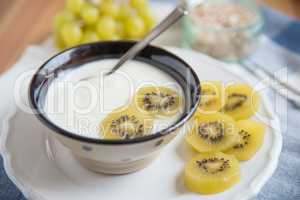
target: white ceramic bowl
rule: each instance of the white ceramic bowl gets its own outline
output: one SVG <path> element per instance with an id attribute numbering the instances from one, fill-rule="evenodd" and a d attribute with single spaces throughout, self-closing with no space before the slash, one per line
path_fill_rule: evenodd
<path id="1" fill-rule="evenodd" d="M 85 63 L 95 60 L 106 58 L 118 58 L 132 46 L 135 42 L 103 42 L 84 45 L 69 49 L 53 57 L 40 67 L 32 79 L 29 90 L 29 101 L 39 120 L 48 127 L 50 137 L 55 138 L 72 151 L 75 156 L 83 166 L 93 171 L 111 174 L 122 174 L 136 171 L 145 167 L 159 154 L 160 150 L 174 138 L 179 130 L 191 117 L 195 111 L 200 100 L 200 92 L 199 90 L 200 84 L 197 76 L 190 66 L 180 58 L 165 50 L 151 46 L 146 47 L 135 59 L 149 64 L 169 74 L 177 81 L 184 91 L 185 105 L 184 112 L 180 119 L 171 126 L 156 133 L 146 136 L 129 140 L 108 140 L 89 138 L 67 131 L 53 123 L 47 116 L 44 111 L 45 97 L 47 93 L 48 87 L 58 75 L 66 70 L 71 70 L 81 66 Z"/>

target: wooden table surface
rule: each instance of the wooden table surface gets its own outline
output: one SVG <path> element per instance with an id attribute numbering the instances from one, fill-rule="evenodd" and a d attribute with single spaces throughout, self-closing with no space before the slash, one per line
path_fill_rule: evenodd
<path id="1" fill-rule="evenodd" d="M 0 42 L 1 46 L 0 51 L 0 74 L 11 67 L 12 65 L 18 58 L 27 45 L 41 42 L 44 39 L 51 33 L 53 15 L 64 6 L 64 0 L 52 0 L 48 1 L 42 0 L 0 0 Z M 289 15 L 300 19 L 300 0 L 260 0 L 264 3 Z"/>

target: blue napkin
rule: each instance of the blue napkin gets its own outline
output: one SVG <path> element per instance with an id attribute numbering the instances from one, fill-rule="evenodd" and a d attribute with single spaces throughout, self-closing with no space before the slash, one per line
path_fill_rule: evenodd
<path id="1" fill-rule="evenodd" d="M 300 200 L 300 126 L 299 122 L 300 118 L 300 108 L 288 103 L 287 106 L 287 111 L 278 113 L 281 119 L 281 124 L 283 131 L 283 147 L 279 162 L 279 165 L 275 173 L 262 190 L 256 199 L 261 200 Z M 263 10 L 266 20 L 265 34 L 275 42 L 293 52 L 295 55 L 290 57 L 283 55 L 277 55 L 277 59 L 280 59 L 280 56 L 282 57 L 281 62 L 282 67 L 287 67 L 288 75 L 291 76 L 300 71 L 300 22 L 271 9 L 264 7 Z M 272 72 L 277 66 L 264 66 L 264 68 Z M 296 74 L 298 79 L 300 79 L 300 73 Z M 296 53 L 299 57 L 296 59 Z"/>
<path id="2" fill-rule="evenodd" d="M 284 126 L 283 139 L 284 139 L 282 153 L 280 158 L 279 165 L 275 173 L 255 199 L 262 200 L 300 200 L 300 132 L 299 134 L 300 126 L 299 122 L 300 118 L 300 110 L 289 104 L 287 112 L 280 116 L 282 118 L 281 122 L 289 122 Z M 263 12 L 266 19 L 266 23 L 265 32 L 267 36 L 280 45 L 300 55 L 300 22 L 295 20 L 269 8 L 263 6 Z M 0 200 L 25 200 L 24 196 L 21 193 L 8 178 L 3 168 L 3 162 L 0 155 Z M 286 63 L 287 67 L 295 68 L 295 63 L 291 65 Z M 296 64 L 300 67 L 300 62 Z"/>
<path id="3" fill-rule="evenodd" d="M 292 51 L 300 54 L 300 21 L 298 21 L 288 16 L 284 15 L 279 12 L 274 10 L 267 7 L 263 7 L 263 12 L 265 16 L 265 33 L 276 42 L 281 45 L 291 50 Z"/>

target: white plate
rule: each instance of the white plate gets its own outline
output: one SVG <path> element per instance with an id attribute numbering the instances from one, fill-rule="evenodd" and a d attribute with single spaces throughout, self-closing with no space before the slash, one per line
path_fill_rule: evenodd
<path id="1" fill-rule="evenodd" d="M 0 104 L 1 133 L 0 137 L 0 150 L 3 156 L 5 170 L 10 178 L 28 199 L 39 200 L 79 200 L 83 199 L 90 200 L 97 199 L 110 200 L 161 199 L 165 200 L 172 199 L 199 200 L 203 199 L 226 200 L 238 200 L 249 199 L 255 196 L 275 171 L 282 145 L 282 139 L 278 119 L 272 109 L 271 103 L 267 98 L 264 92 L 261 92 L 263 97 L 263 105 L 258 119 L 269 125 L 263 146 L 253 159 L 242 164 L 242 181 L 230 190 L 216 195 L 204 196 L 188 192 L 183 186 L 181 174 L 185 164 L 191 155 L 183 140 L 184 135 L 180 134 L 166 148 L 155 162 L 147 168 L 134 174 L 119 176 L 109 176 L 96 174 L 88 171 L 81 167 L 66 148 L 54 141 L 47 140 L 47 136 L 43 133 L 45 129 L 34 117 L 21 111 L 16 108 L 13 92 L 15 77 L 23 71 L 29 68 L 37 68 L 48 56 L 53 54 L 53 49 L 49 43 L 39 47 L 34 47 L 29 49 L 17 68 L 11 70 L 0 78 L 0 94 L 7 97 Z M 221 80 L 225 82 L 235 81 L 240 82 L 247 82 L 259 89 L 264 86 L 255 79 L 236 66 L 228 66 L 201 54 L 186 50 L 181 50 L 177 48 L 168 48 L 191 64 L 199 76 L 200 80 Z M 158 44 L 178 44 L 179 35 L 169 31 L 154 42 Z M 173 8 L 168 4 L 153 4 L 160 19 Z"/>
<path id="2" fill-rule="evenodd" d="M 6 107 L 8 113 L 3 120 L 1 139 L 1 147 L 6 171 L 11 180 L 19 187 L 26 197 L 30 199 L 57 200 L 101 200 L 127 200 L 141 199 L 146 200 L 161 199 L 165 200 L 172 199 L 199 200 L 203 199 L 226 200 L 235 200 L 249 199 L 256 195 L 271 176 L 277 165 L 282 143 L 278 118 L 272 111 L 271 104 L 262 91 L 263 98 L 262 108 L 259 114 L 259 120 L 269 125 L 263 146 L 255 156 L 249 161 L 241 164 L 242 176 L 241 182 L 226 192 L 215 195 L 204 196 L 189 192 L 184 188 L 182 180 L 182 172 L 185 164 L 191 155 L 189 150 L 183 141 L 184 133 L 179 134 L 164 150 L 157 160 L 144 170 L 131 174 L 119 176 L 109 176 L 92 173 L 81 167 L 66 148 L 54 141 L 49 141 L 44 133 L 46 128 L 32 116 L 17 109 L 12 100 Z M 258 89 L 261 85 L 242 70 L 236 67 L 226 65 L 201 54 L 177 48 L 167 48 L 185 60 L 196 70 L 201 81 L 206 80 L 220 80 L 226 82 L 247 82 Z M 8 94 L 7 87 L 0 90 L 2 96 L 4 91 Z M 4 83 L 0 79 L 0 86 Z"/>

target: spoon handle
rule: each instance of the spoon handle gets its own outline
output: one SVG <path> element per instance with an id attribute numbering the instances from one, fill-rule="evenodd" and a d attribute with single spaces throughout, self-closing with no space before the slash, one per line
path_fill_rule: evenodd
<path id="1" fill-rule="evenodd" d="M 113 73 L 118 69 L 119 69 L 121 65 L 125 63 L 126 61 L 131 59 L 135 57 L 135 55 L 148 45 L 148 44 L 177 21 L 183 16 L 187 14 L 188 12 L 185 5 L 183 4 L 179 4 L 169 15 L 152 30 L 145 38 L 137 43 L 132 47 L 120 58 L 118 62 L 106 75 L 109 75 Z"/>

